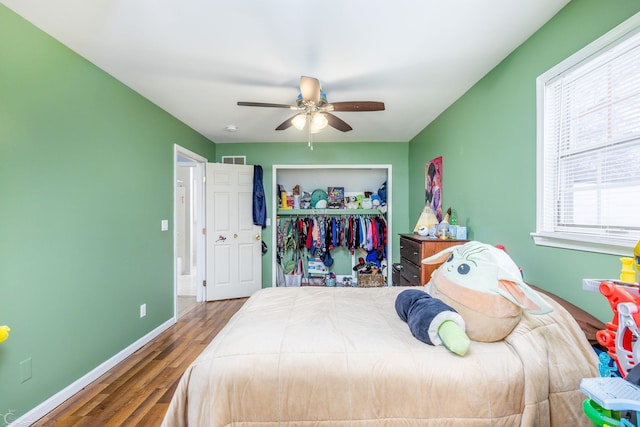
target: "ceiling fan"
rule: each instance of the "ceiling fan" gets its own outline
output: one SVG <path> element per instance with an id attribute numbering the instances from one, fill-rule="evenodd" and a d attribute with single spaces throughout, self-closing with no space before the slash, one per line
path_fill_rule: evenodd
<path id="1" fill-rule="evenodd" d="M 318 79 L 312 77 L 302 76 L 300 80 L 300 92 L 294 105 L 256 102 L 238 102 L 237 105 L 244 106 L 283 108 L 298 111 L 295 115 L 289 118 L 279 125 L 275 130 L 285 130 L 292 126 L 300 130 L 307 126 L 309 137 L 309 146 L 312 150 L 311 134 L 319 131 L 328 125 L 343 132 L 352 130 L 351 126 L 331 112 L 347 112 L 380 111 L 385 109 L 384 102 L 368 101 L 350 101 L 329 103 L 325 94 L 322 90 Z"/>

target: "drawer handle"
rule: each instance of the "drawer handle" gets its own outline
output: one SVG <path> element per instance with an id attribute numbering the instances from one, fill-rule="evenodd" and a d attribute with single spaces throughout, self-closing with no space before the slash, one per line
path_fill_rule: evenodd
<path id="1" fill-rule="evenodd" d="M 415 252 L 414 250 L 413 254 L 415 255 L 419 255 L 419 252 Z"/>
<path id="2" fill-rule="evenodd" d="M 400 245 L 400 249 L 404 249 L 404 246 L 402 245 Z"/>

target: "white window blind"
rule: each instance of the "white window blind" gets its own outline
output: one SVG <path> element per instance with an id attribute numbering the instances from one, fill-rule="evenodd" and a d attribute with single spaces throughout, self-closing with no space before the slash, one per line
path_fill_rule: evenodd
<path id="1" fill-rule="evenodd" d="M 638 18 L 634 17 L 622 26 L 538 78 L 538 228 L 534 236 L 536 243 L 544 244 L 545 236 L 574 243 L 552 245 L 613 253 L 626 253 L 640 238 L 640 33 L 638 29 Z M 618 250 L 603 250 L 602 245 L 618 246 Z M 597 246 L 578 247 L 590 242 Z"/>

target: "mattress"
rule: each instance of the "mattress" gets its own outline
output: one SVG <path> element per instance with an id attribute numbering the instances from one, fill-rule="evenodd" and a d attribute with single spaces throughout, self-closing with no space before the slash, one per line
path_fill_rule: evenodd
<path id="1" fill-rule="evenodd" d="M 549 297 L 542 295 L 555 310 L 545 315 L 524 314 L 520 324 L 502 341 L 491 343 L 472 342 L 468 354 L 460 357 L 439 346 L 430 346 L 413 337 L 406 323 L 399 318 L 393 305 L 402 287 L 365 288 L 264 288 L 253 295 L 185 372 L 179 383 L 162 426 L 257 426 L 264 427 L 287 426 L 545 426 L 590 425 L 580 406 L 585 396 L 578 390 L 581 378 L 597 376 L 597 358 L 577 323 L 567 311 Z"/>

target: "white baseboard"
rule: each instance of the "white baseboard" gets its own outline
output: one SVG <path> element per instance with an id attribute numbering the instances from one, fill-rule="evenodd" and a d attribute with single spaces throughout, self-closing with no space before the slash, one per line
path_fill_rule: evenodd
<path id="1" fill-rule="evenodd" d="M 12 422 L 8 427 L 28 427 L 50 412 L 108 371 L 131 355 L 139 349 L 176 323 L 176 318 L 173 317 L 133 343 L 112 357 L 65 388 Z"/>

